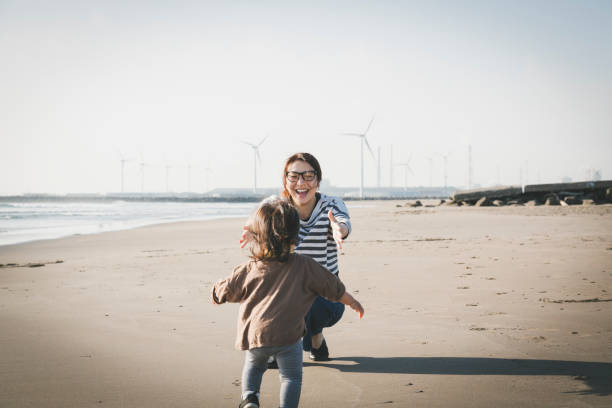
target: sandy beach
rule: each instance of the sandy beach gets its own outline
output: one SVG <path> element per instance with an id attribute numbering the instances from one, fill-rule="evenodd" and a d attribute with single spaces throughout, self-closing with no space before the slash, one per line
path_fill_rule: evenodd
<path id="1" fill-rule="evenodd" d="M 362 321 L 348 309 L 340 324 L 324 332 L 333 361 L 317 363 L 305 359 L 301 407 L 608 407 L 612 405 L 612 206 L 467 208 L 447 207 L 406 207 L 406 201 L 350 202 L 353 232 L 345 244 L 340 261 L 341 278 L 367 309 Z M 242 218 L 171 224 L 0 247 L 0 407 L 236 407 L 239 402 L 243 354 L 233 348 L 238 305 L 213 306 L 208 302 L 211 285 L 248 256 L 238 245 Z M 279 386 L 277 372 L 269 369 L 264 378 L 261 407 L 277 407 Z"/>

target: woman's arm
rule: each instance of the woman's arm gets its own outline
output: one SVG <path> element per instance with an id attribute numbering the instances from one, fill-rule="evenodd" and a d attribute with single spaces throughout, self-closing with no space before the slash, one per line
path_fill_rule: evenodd
<path id="1" fill-rule="evenodd" d="M 342 244 L 349 232 L 349 228 L 345 223 L 337 221 L 332 212 L 332 210 L 329 210 L 328 215 L 330 221 L 330 225 L 332 229 L 332 234 L 337 245 L 339 249 L 342 249 Z"/>
<path id="2" fill-rule="evenodd" d="M 249 228 L 249 224 L 243 226 L 243 230 L 240 241 L 239 241 L 241 249 L 242 248 L 243 248 L 251 241 L 252 237 L 252 235 Z"/>

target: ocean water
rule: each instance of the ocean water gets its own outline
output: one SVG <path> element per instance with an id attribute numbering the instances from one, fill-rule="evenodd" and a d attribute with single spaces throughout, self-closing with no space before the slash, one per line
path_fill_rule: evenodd
<path id="1" fill-rule="evenodd" d="M 175 202 L 137 202 L 116 201 L 108 202 L 0 202 L 0 245 L 7 245 L 43 239 L 51 239 L 80 234 L 89 234 L 134 228 L 147 225 L 190 220 L 203 220 L 232 217 L 248 217 L 258 203 L 197 203 Z"/>

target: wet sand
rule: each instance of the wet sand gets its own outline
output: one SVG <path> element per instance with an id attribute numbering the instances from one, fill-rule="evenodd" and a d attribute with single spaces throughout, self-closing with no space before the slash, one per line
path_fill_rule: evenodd
<path id="1" fill-rule="evenodd" d="M 612 404 L 612 206 L 468 208 L 436 207 L 407 208 L 404 201 L 350 203 L 353 231 L 340 258 L 341 278 L 367 309 L 362 321 L 348 309 L 340 323 L 325 333 L 333 360 L 319 364 L 305 360 L 301 407 L 500 407 L 533 406 L 604 407 Z M 208 301 L 210 286 L 248 256 L 237 244 L 243 219 L 232 219 L 159 225 L 130 230 L 0 247 L 0 374 L 0 407 L 230 407 L 239 405 L 242 353 L 233 349 L 237 305 L 211 306 Z M 278 372 L 266 372 L 262 392 L 262 407 L 278 406 Z"/>

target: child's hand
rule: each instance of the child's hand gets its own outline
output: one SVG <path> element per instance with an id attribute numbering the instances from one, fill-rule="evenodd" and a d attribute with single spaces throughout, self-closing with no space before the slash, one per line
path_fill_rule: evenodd
<path id="1" fill-rule="evenodd" d="M 354 302 L 350 304 L 349 303 L 349 307 L 359 314 L 360 319 L 362 318 L 364 314 L 364 310 L 362 306 L 359 301 L 355 300 L 354 301 Z"/>
<path id="2" fill-rule="evenodd" d="M 240 247 L 243 248 L 252 240 L 252 235 L 249 229 L 248 225 L 243 225 L 243 230 L 240 241 Z"/>

